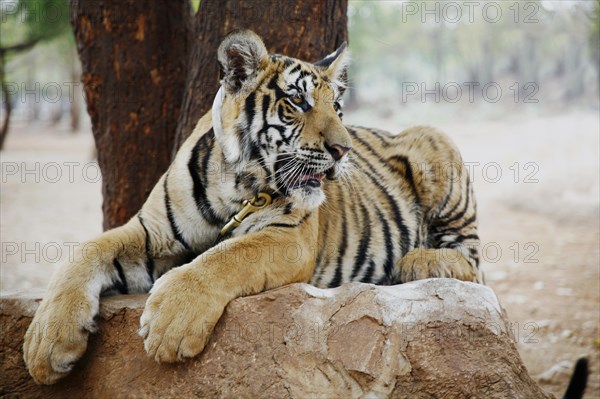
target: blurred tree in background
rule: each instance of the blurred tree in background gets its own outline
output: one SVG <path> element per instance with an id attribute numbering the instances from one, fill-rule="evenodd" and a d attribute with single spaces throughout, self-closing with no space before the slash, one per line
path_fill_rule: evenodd
<path id="1" fill-rule="evenodd" d="M 465 82 L 478 82 L 480 87 L 488 83 L 498 83 L 505 91 L 504 99 L 514 102 L 511 87 L 516 81 L 514 97 L 518 96 L 520 104 L 537 89 L 537 99 L 544 97 L 547 106 L 563 107 L 564 103 L 597 104 L 598 87 L 599 1 L 551 1 L 529 0 L 524 2 L 506 1 L 469 2 L 417 1 L 352 1 L 349 6 L 350 49 L 355 53 L 350 73 L 352 88 L 348 104 L 352 109 L 359 105 L 355 94 L 359 92 L 361 109 L 370 103 L 380 103 L 381 116 L 423 102 L 421 94 L 402 99 L 407 83 L 413 83 L 439 93 L 445 84 L 460 84 L 466 93 Z M 478 104 L 471 104 L 461 111 L 475 113 Z M 505 109 L 497 108 L 499 113 L 515 108 L 507 103 Z M 434 95 L 430 95 L 426 101 L 433 103 Z M 442 98 L 439 103 L 450 103 Z"/>
<path id="2" fill-rule="evenodd" d="M 0 21 L 0 83 L 2 94 L 2 107 L 4 116 L 0 121 L 0 149 L 2 149 L 8 131 L 12 107 L 11 93 L 15 90 L 8 85 L 6 77 L 6 64 L 9 59 L 29 50 L 41 42 L 49 42 L 59 38 L 69 40 L 72 36 L 68 16 L 68 0 L 18 0 L 4 1 L 0 3 L 1 16 Z"/>
<path id="3" fill-rule="evenodd" d="M 600 76 L 600 0 L 595 0 L 595 7 L 591 17 L 592 24 L 592 28 L 590 32 L 590 49 L 596 70 L 597 75 Z M 600 85 L 597 90 L 600 94 Z"/>

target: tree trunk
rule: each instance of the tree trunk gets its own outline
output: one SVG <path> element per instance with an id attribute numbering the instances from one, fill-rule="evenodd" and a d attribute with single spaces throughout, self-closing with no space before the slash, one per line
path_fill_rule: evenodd
<path id="1" fill-rule="evenodd" d="M 73 88 L 72 97 L 69 98 L 69 103 L 70 127 L 72 133 L 78 133 L 80 128 L 81 114 L 80 109 L 81 107 L 82 93 L 79 86 L 74 86 Z M 69 58 L 70 76 L 71 82 L 75 82 L 81 74 L 79 66 L 79 60 L 77 59 L 77 55 L 74 50 L 69 50 Z"/>
<path id="2" fill-rule="evenodd" d="M 317 61 L 333 51 L 347 39 L 347 0 L 305 0 L 300 2 L 267 0 L 261 1 L 221 0 L 202 0 L 199 10 L 195 18 L 195 35 L 192 44 L 190 64 L 186 89 L 178 126 L 174 153 L 190 134 L 201 116 L 210 109 L 218 88 L 219 72 L 216 55 L 219 44 L 225 35 L 236 29 L 251 29 L 263 38 L 269 52 L 283 54 L 309 61 Z"/>
<path id="3" fill-rule="evenodd" d="M 136 213 L 161 175 L 168 167 L 185 86 L 185 72 L 187 68 L 187 50 L 191 18 L 191 7 L 188 0 L 154 0 L 150 2 L 134 0 L 106 0 L 102 2 L 76 0 L 72 2 L 71 17 L 83 70 L 82 78 L 94 135 L 102 177 L 104 229 L 121 225 Z"/>

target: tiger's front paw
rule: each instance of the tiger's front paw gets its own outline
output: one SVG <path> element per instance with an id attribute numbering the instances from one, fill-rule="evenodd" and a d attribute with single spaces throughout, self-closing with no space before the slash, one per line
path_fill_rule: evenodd
<path id="1" fill-rule="evenodd" d="M 85 353 L 89 333 L 95 331 L 94 320 L 93 320 L 97 307 L 84 292 L 66 291 L 58 295 L 54 295 L 43 301 L 36 313 L 25 335 L 23 347 L 23 357 L 30 374 L 36 383 L 48 385 L 53 384 L 70 372 L 74 364 Z"/>
<path id="2" fill-rule="evenodd" d="M 455 278 L 464 281 L 482 283 L 481 272 L 469 263 L 461 253 L 452 249 L 428 249 L 418 248 L 409 252 L 398 262 L 399 274 L 399 281 L 403 283 L 422 279 L 433 278 Z"/>
<path id="3" fill-rule="evenodd" d="M 218 287 L 212 286 L 207 282 L 200 280 L 193 270 L 184 266 L 172 270 L 157 280 L 146 303 L 145 308 L 140 320 L 141 324 L 140 334 L 144 339 L 144 345 L 146 352 L 158 362 L 170 362 L 181 361 L 199 354 L 204 348 L 213 329 L 222 314 L 227 302 L 218 292 Z"/>

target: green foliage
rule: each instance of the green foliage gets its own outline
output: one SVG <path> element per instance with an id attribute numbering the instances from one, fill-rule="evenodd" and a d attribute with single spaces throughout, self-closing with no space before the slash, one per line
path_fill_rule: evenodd
<path id="1" fill-rule="evenodd" d="M 0 47 L 5 48 L 33 42 L 49 41 L 70 33 L 71 29 L 69 21 L 69 4 L 68 0 L 11 0 L 0 2 L 0 6 L 2 10 L 2 16 L 0 19 Z"/>
<path id="2" fill-rule="evenodd" d="M 198 11 L 200 5 L 200 1 L 202 0 L 192 0 L 192 3 L 193 11 L 196 12 Z"/>
<path id="3" fill-rule="evenodd" d="M 596 34 L 600 34 L 600 0 L 596 0 L 596 3 L 594 8 L 593 19 L 594 30 Z"/>

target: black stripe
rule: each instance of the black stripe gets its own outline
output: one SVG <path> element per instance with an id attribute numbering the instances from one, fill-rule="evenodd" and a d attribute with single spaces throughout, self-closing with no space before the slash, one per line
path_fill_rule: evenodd
<path id="1" fill-rule="evenodd" d="M 340 190 L 340 194 L 339 205 L 341 212 L 341 225 L 342 229 L 341 234 L 341 242 L 338 248 L 338 254 L 337 265 L 334 277 L 328 285 L 329 288 L 333 288 L 340 285 L 342 281 L 342 277 L 343 259 L 346 252 L 348 239 L 347 234 L 347 229 L 346 220 L 347 222 L 345 207 L 343 206 L 345 202 L 344 199 L 344 194 L 342 190 Z"/>
<path id="2" fill-rule="evenodd" d="M 264 227 L 265 228 L 271 227 L 278 228 L 292 228 L 299 227 L 303 222 L 302 220 L 300 223 L 294 224 L 276 223 L 270 224 Z"/>
<path id="3" fill-rule="evenodd" d="M 271 173 L 262 155 L 258 144 L 252 141 L 251 141 L 245 146 L 248 150 L 249 155 L 249 159 L 256 161 L 255 164 L 260 165 L 267 175 Z M 252 175 L 247 175 L 247 179 Z M 259 130 L 259 135 L 261 133 Z"/>
<path id="4" fill-rule="evenodd" d="M 456 227 L 446 227 L 445 226 L 449 223 L 445 221 L 434 221 L 431 226 L 432 227 L 444 227 L 446 228 L 439 229 L 439 233 L 443 234 L 452 233 L 458 233 L 467 226 L 476 221 L 476 214 L 473 214 L 473 215 L 465 220 L 460 225 Z"/>
<path id="5" fill-rule="evenodd" d="M 375 210 L 376 210 L 379 221 L 383 228 L 383 232 L 382 233 L 385 241 L 386 259 L 384 265 L 384 269 L 385 277 L 390 284 L 392 282 L 394 267 L 394 259 L 393 246 L 389 226 L 383 214 L 379 208 L 375 206 Z M 377 283 L 381 283 L 381 281 Z"/>
<path id="6" fill-rule="evenodd" d="M 373 137 L 376 137 L 379 141 L 379 142 L 383 148 L 386 148 L 390 146 L 391 145 L 380 136 L 380 135 L 373 133 Z"/>
<path id="7" fill-rule="evenodd" d="M 291 202 L 286 204 L 283 214 L 286 215 L 287 215 L 291 214 L 293 205 Z"/>
<path id="8" fill-rule="evenodd" d="M 174 219 L 174 216 L 172 212 L 167 183 L 168 179 L 168 173 L 167 173 L 164 180 L 165 202 L 166 209 L 169 222 L 174 236 L 176 240 L 180 242 L 187 250 L 191 249 L 188 243 L 184 240 Z"/>
<path id="9" fill-rule="evenodd" d="M 459 249 L 466 248 L 469 252 L 467 259 L 467 261 L 474 261 L 476 267 L 479 268 L 479 255 L 477 249 L 471 246 L 467 246 L 462 243 L 465 240 L 470 238 L 479 240 L 479 237 L 476 235 L 471 235 L 465 236 L 458 237 L 457 241 L 449 242 L 446 248 L 454 249 L 458 251 Z M 460 238 L 464 237 L 464 239 Z"/>
<path id="10" fill-rule="evenodd" d="M 476 267 L 479 268 L 480 261 L 479 256 L 479 254 L 476 248 L 469 248 L 469 254 L 470 258 L 474 260 L 475 262 Z"/>
<path id="11" fill-rule="evenodd" d="M 358 126 L 353 126 L 349 128 L 356 137 L 361 134 L 365 137 L 375 137 L 384 147 L 388 147 L 391 145 L 396 145 L 398 144 L 393 140 L 397 138 L 403 136 L 392 136 L 389 132 L 381 130 L 366 127 Z"/>
<path id="12" fill-rule="evenodd" d="M 295 228 L 300 226 L 310 217 L 311 213 L 307 213 L 298 223 L 294 224 L 278 223 L 269 224 L 262 229 L 271 227 L 282 228 Z"/>
<path id="13" fill-rule="evenodd" d="M 455 234 L 447 234 L 441 233 L 439 234 L 435 234 L 433 238 L 434 240 L 432 247 L 437 248 L 452 248 L 456 246 L 464 246 L 462 243 L 467 240 L 472 239 L 479 240 L 479 236 L 475 234 L 465 235 L 456 235 L 456 238 L 451 238 L 450 242 L 442 239 L 445 237 L 451 237 Z"/>
<path id="14" fill-rule="evenodd" d="M 437 217 L 438 219 L 442 220 L 446 219 L 455 212 L 462 202 L 463 196 L 461 195 L 459 199 L 449 211 Z M 465 187 L 465 194 L 467 197 L 466 202 L 468 202 L 469 196 L 470 179 L 467 175 L 466 189 Z M 451 185 L 451 189 L 454 184 L 453 177 L 450 183 Z M 454 167 L 450 169 L 453 171 Z M 453 172 L 452 171 L 452 176 L 454 176 Z"/>
<path id="15" fill-rule="evenodd" d="M 270 102 L 270 97 L 265 95 L 262 99 L 262 105 L 261 103 L 262 108 L 263 122 L 265 126 L 269 126 L 267 121 L 269 108 Z M 266 133 L 267 130 L 263 128 L 259 133 L 264 132 Z"/>
<path id="16" fill-rule="evenodd" d="M 276 101 L 287 96 L 287 94 L 278 86 L 277 81 L 279 75 L 277 74 L 276 73 L 270 81 L 267 87 L 270 89 L 275 91 L 275 93 Z"/>
<path id="17" fill-rule="evenodd" d="M 155 270 L 154 260 L 151 254 L 151 238 L 147 229 L 140 214 L 138 214 L 138 218 L 142 226 L 145 233 L 145 242 L 146 262 L 145 266 L 148 275 L 152 283 L 154 283 L 154 268 Z"/>
<path id="18" fill-rule="evenodd" d="M 385 139 L 391 139 L 392 137 L 386 132 L 379 131 L 375 129 L 364 129 L 372 133 L 372 136 L 377 138 L 381 145 L 385 148 L 389 147 L 391 143 Z"/>
<path id="19" fill-rule="evenodd" d="M 361 219 L 363 223 L 363 227 L 361 235 L 361 239 L 357 250 L 355 263 L 353 269 L 351 276 L 352 281 L 358 274 L 364 264 L 366 260 L 369 249 L 370 241 L 371 236 L 369 230 L 371 224 L 368 212 L 362 201 L 359 196 L 361 216 L 360 220 Z"/>
<path id="20" fill-rule="evenodd" d="M 413 173 L 412 168 L 409 161 L 407 157 L 403 155 L 397 155 L 388 159 L 391 161 L 396 161 L 402 164 L 404 167 L 405 172 L 403 176 L 408 183 L 414 197 L 416 203 L 420 205 L 420 200 Z M 398 169 L 393 168 L 396 170 Z"/>
<path id="21" fill-rule="evenodd" d="M 294 64 L 295 61 L 293 59 L 289 58 L 286 57 L 283 62 L 283 63 L 286 68 Z"/>
<path id="22" fill-rule="evenodd" d="M 212 129 L 201 137 L 193 148 L 188 166 L 188 169 L 193 182 L 193 194 L 198 209 L 205 220 L 212 226 L 223 226 L 226 222 L 215 213 L 207 197 L 206 190 L 208 179 L 207 175 L 208 171 L 208 163 L 214 142 L 214 132 Z M 202 169 L 198 166 L 200 154 L 202 157 Z M 201 172 L 205 180 L 202 179 Z M 165 184 L 166 187 L 166 179 Z"/>
<path id="23" fill-rule="evenodd" d="M 297 87 L 299 81 L 303 79 L 305 77 L 312 75 L 312 73 L 304 70 L 302 71 L 301 71 L 298 78 L 297 78 L 295 83 Z"/>
<path id="24" fill-rule="evenodd" d="M 471 197 L 469 188 L 470 186 L 470 180 L 471 179 L 467 178 L 467 182 L 465 195 L 466 197 L 465 204 L 461 211 L 457 214 L 452 215 L 452 214 L 455 209 L 448 214 L 439 218 L 445 222 L 445 224 L 450 224 L 460 219 L 467 213 L 470 202 Z M 447 219 L 448 216 L 451 216 L 451 218 Z M 460 200 L 459 203 L 461 202 Z"/>
<path id="25" fill-rule="evenodd" d="M 297 64 L 293 69 L 288 72 L 288 75 L 292 75 L 293 74 L 301 69 L 301 65 L 299 64 Z M 287 64 L 286 66 L 288 66 Z M 290 65 L 291 67 L 291 64 Z"/>
<path id="26" fill-rule="evenodd" d="M 441 203 L 441 205 L 439 208 L 440 213 L 445 210 L 448 203 L 451 198 L 453 192 L 454 182 L 454 168 L 451 168 L 450 171 L 451 175 L 450 176 L 450 185 L 449 190 L 444 198 Z"/>
<path id="27" fill-rule="evenodd" d="M 321 269 L 319 275 L 316 280 L 315 285 L 320 286 L 324 274 L 327 267 L 329 263 L 328 250 L 329 247 L 327 241 L 330 225 L 332 218 L 327 218 L 327 220 L 324 224 L 323 229 L 319 231 L 320 235 L 319 234 L 320 240 L 318 241 L 323 243 L 323 247 L 319 249 L 317 260 L 317 265 L 325 265 Z M 334 186 L 338 191 L 340 190 L 339 185 Z M 321 221 L 322 216 L 320 216 Z"/>
<path id="28" fill-rule="evenodd" d="M 115 282 L 115 288 L 122 294 L 129 294 L 127 281 L 122 267 L 122 266 L 116 257 L 113 261 L 113 265 L 114 267 L 117 271 L 119 278 L 120 281 Z"/>
<path id="29" fill-rule="evenodd" d="M 255 104 L 256 94 L 253 92 L 246 98 L 245 103 L 245 108 L 247 127 L 248 131 L 250 130 L 253 123 L 253 121 L 255 114 Z"/>
<path id="30" fill-rule="evenodd" d="M 461 243 L 467 240 L 479 240 L 479 236 L 476 234 L 470 234 L 468 235 L 462 235 L 457 237 L 455 241 L 455 242 L 460 243 Z"/>
<path id="31" fill-rule="evenodd" d="M 294 119 L 290 113 L 290 116 L 286 115 L 286 107 L 290 108 L 290 105 L 288 105 L 283 102 L 278 106 L 277 111 L 277 113 L 280 120 L 285 124 L 289 126 L 291 126 Z M 289 138 L 285 137 L 286 140 L 289 140 Z M 289 145 L 289 141 L 285 143 Z"/>
<path id="32" fill-rule="evenodd" d="M 372 280 L 375 269 L 375 264 L 373 260 L 369 260 L 369 265 L 364 275 L 360 281 L 364 283 L 370 283 L 374 282 Z"/>

